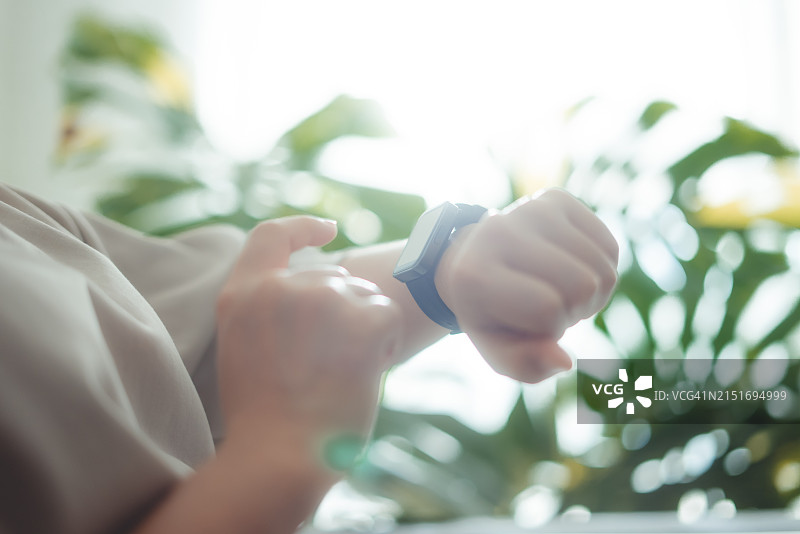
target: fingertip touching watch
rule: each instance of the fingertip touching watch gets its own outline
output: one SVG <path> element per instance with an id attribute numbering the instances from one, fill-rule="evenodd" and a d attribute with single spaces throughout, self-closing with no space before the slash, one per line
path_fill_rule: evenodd
<path id="1" fill-rule="evenodd" d="M 434 281 L 437 267 L 444 252 L 449 245 L 454 232 L 462 227 L 479 221 L 486 212 L 486 208 L 477 205 L 457 204 L 446 202 L 423 213 L 413 229 L 393 271 L 393 276 L 405 284 L 421 310 L 433 321 L 455 333 L 460 333 L 460 328 L 455 316 L 440 297 Z"/>

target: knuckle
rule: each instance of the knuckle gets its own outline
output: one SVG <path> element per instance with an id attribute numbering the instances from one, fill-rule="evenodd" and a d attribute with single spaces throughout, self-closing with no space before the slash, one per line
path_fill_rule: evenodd
<path id="1" fill-rule="evenodd" d="M 340 276 L 344 278 L 351 278 L 352 276 L 350 272 L 344 267 L 340 265 L 329 265 L 328 268 L 336 275 Z"/>
<path id="2" fill-rule="evenodd" d="M 374 283 L 368 280 L 359 277 L 347 276 L 344 279 L 345 285 L 352 290 L 362 293 L 370 294 L 370 296 L 382 294 L 380 288 Z"/>
<path id="3" fill-rule="evenodd" d="M 555 314 L 561 309 L 562 305 L 561 299 L 555 291 L 545 291 L 537 298 L 536 307 L 540 316 L 549 316 Z"/>
<path id="4" fill-rule="evenodd" d="M 376 332 L 383 333 L 394 329 L 399 323 L 401 319 L 400 309 L 395 303 L 385 298 L 378 300 L 371 298 L 371 304 L 365 315 L 371 326 Z"/>
<path id="5" fill-rule="evenodd" d="M 565 218 L 562 208 L 558 205 L 549 201 L 545 198 L 540 197 L 522 206 L 514 212 L 511 213 L 519 218 L 528 230 L 534 231 L 540 234 L 551 234 L 557 229 L 557 225 L 562 224 Z"/>
<path id="6" fill-rule="evenodd" d="M 319 285 L 309 286 L 305 291 L 305 297 L 308 303 L 325 308 L 337 307 L 342 305 L 343 297 L 340 291 L 332 284 L 324 283 Z"/>
<path id="7" fill-rule="evenodd" d="M 305 317 L 313 317 L 317 315 L 317 311 L 325 310 L 334 300 L 333 289 L 317 284 L 313 284 L 306 281 L 294 279 L 290 277 L 282 277 L 279 282 L 271 287 L 264 286 L 264 291 L 267 298 L 285 314 L 299 314 Z"/>
<path id="8" fill-rule="evenodd" d="M 271 235 L 275 233 L 280 231 L 280 226 L 273 220 L 266 220 L 258 223 L 250 232 L 251 234 L 256 236 Z"/>
<path id="9" fill-rule="evenodd" d="M 565 190 L 557 187 L 552 187 L 554 188 L 549 188 L 543 191 L 539 198 L 546 199 L 557 203 L 568 204 L 572 204 L 576 202 L 576 198 Z"/>
<path id="10" fill-rule="evenodd" d="M 308 265 L 303 265 L 293 266 L 287 269 L 287 275 L 309 277 L 307 278 L 320 277 L 332 277 L 347 278 L 351 275 L 348 270 L 341 266 L 333 264 L 312 264 Z"/>
<path id="11" fill-rule="evenodd" d="M 608 293 L 616 286 L 618 279 L 618 275 L 616 271 L 609 266 L 607 269 L 603 269 L 600 275 L 600 281 L 601 289 L 604 293 Z"/>
<path id="12" fill-rule="evenodd" d="M 489 239 L 493 240 L 498 239 L 503 239 L 508 233 L 510 229 L 510 224 L 507 216 L 503 214 L 499 214 L 488 217 L 481 222 L 484 235 Z"/>
<path id="13" fill-rule="evenodd" d="M 553 332 L 559 329 L 561 322 L 561 317 L 563 316 L 564 304 L 562 298 L 554 291 L 546 291 L 541 294 L 536 303 L 536 309 L 538 321 L 541 327 L 548 332 Z"/>
<path id="14" fill-rule="evenodd" d="M 619 244 L 615 238 L 609 233 L 610 238 L 609 241 L 609 250 L 611 253 L 611 258 L 614 265 L 618 265 L 619 260 L 620 248 Z M 616 274 L 615 277 L 616 280 Z"/>
<path id="15" fill-rule="evenodd" d="M 280 239 L 284 240 L 288 240 L 288 236 L 286 232 L 276 220 L 266 220 L 258 223 L 255 227 L 250 230 L 249 239 L 253 242 L 259 244 L 267 242 L 273 242 Z"/>
<path id="16" fill-rule="evenodd" d="M 575 281 L 575 298 L 576 302 L 581 303 L 591 300 L 597 292 L 599 288 L 599 280 L 592 274 L 587 272 L 585 275 L 577 277 Z"/>

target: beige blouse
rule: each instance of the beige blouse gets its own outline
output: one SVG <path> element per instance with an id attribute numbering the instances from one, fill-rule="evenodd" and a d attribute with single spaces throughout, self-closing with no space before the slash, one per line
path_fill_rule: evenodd
<path id="1" fill-rule="evenodd" d="M 217 396 L 214 350 L 214 311 L 216 295 L 244 241 L 244 233 L 232 227 L 210 227 L 188 232 L 170 240 L 147 237 L 104 219 L 41 200 L 0 184 L 0 532 L 81 533 L 111 532 L 129 525 L 149 509 L 176 481 L 214 453 L 214 441 L 223 435 Z"/>

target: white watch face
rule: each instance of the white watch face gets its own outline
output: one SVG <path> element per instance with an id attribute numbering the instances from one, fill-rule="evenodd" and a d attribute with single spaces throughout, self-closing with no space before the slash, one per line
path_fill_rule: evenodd
<path id="1" fill-rule="evenodd" d="M 411 267 L 417 262 L 424 251 L 429 238 L 434 230 L 439 219 L 446 206 L 439 207 L 425 213 L 421 216 L 411 233 L 409 237 L 406 245 L 397 263 L 396 271 L 401 272 Z"/>

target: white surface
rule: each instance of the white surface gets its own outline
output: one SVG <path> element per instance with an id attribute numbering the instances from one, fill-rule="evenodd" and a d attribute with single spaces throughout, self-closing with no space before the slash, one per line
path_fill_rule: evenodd
<path id="1" fill-rule="evenodd" d="M 524 534 L 531 533 L 554 534 L 658 534 L 701 533 L 709 534 L 758 533 L 764 534 L 790 532 L 800 532 L 800 520 L 791 518 L 785 511 L 744 511 L 729 519 L 703 518 L 691 524 L 679 523 L 677 513 L 668 512 L 595 514 L 585 523 L 572 523 L 561 520 L 556 520 L 541 527 L 532 529 L 522 529 L 509 520 L 485 518 L 468 519 L 454 522 L 401 526 L 391 531 L 391 534 Z M 323 532 L 307 528 L 301 534 L 318 534 Z M 354 534 L 358 531 L 337 531 L 343 534 Z"/>

